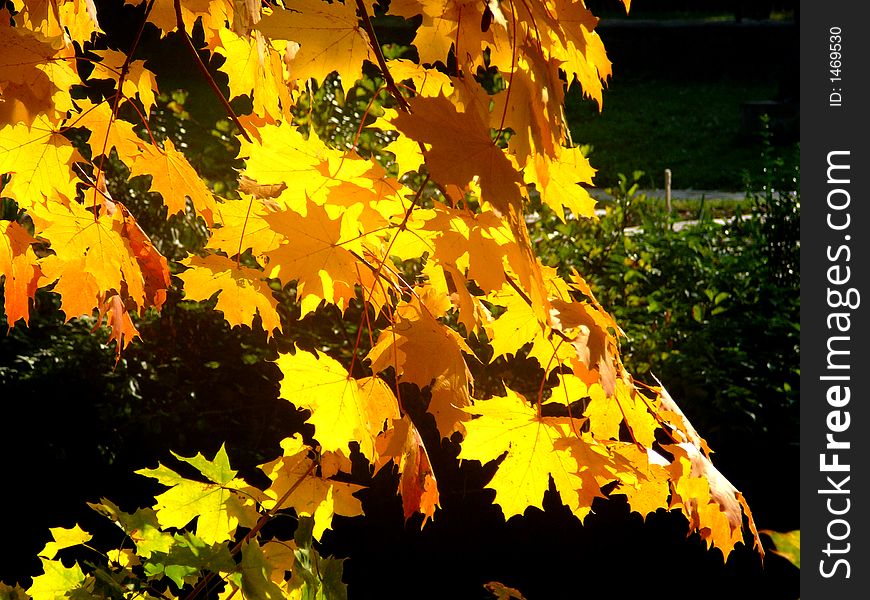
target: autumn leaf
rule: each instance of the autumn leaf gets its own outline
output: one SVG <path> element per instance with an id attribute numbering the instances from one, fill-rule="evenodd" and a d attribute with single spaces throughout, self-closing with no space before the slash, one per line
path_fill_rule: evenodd
<path id="1" fill-rule="evenodd" d="M 466 432 L 459 455 L 460 459 L 478 460 L 483 463 L 502 458 L 495 475 L 486 487 L 496 492 L 495 501 L 502 509 L 506 518 L 522 514 L 527 507 L 543 508 L 543 498 L 551 479 L 565 504 L 581 519 L 588 514 L 593 498 L 601 496 L 600 485 L 594 478 L 608 473 L 609 456 L 589 438 L 578 438 L 570 419 L 561 417 L 543 417 L 522 397 L 508 388 L 507 395 L 478 402 L 465 411 L 478 417 L 465 423 Z"/>
<path id="2" fill-rule="evenodd" d="M 34 600 L 52 600 L 65 597 L 71 592 L 82 587 L 87 579 L 77 562 L 71 567 L 65 567 L 61 561 L 50 560 L 40 557 L 43 573 L 33 578 L 32 586 L 27 589 L 27 594 Z"/>
<path id="3" fill-rule="evenodd" d="M 57 124 L 73 106 L 69 91 L 70 87 L 80 82 L 74 63 L 75 49 L 63 43 L 63 38 L 47 39 L 24 28 L 10 26 L 10 19 L 0 19 L 0 101 L 0 131 L 4 126 L 16 123 L 28 128 L 38 120 L 42 122 L 41 129 Z M 7 172 L 0 166 L 0 173 Z"/>
<path id="4" fill-rule="evenodd" d="M 248 485 L 236 478 L 237 471 L 231 469 L 223 444 L 212 460 L 208 460 L 200 453 L 189 459 L 172 453 L 177 459 L 195 468 L 207 481 L 190 480 L 162 465 L 155 469 L 139 469 L 137 473 L 156 480 L 170 489 L 156 496 L 156 514 L 161 527 L 183 528 L 196 518 L 196 536 L 207 544 L 213 544 L 231 539 L 239 524 L 251 527 L 256 519 L 256 512 L 238 491 L 248 489 Z"/>
<path id="5" fill-rule="evenodd" d="M 435 509 L 439 506 L 439 494 L 437 483 L 427 451 L 418 430 L 408 416 L 404 415 L 401 419 L 394 419 L 389 430 L 377 441 L 382 459 L 392 459 L 400 475 L 399 492 L 402 498 L 404 517 L 406 522 L 417 511 L 424 515 L 421 528 L 434 516 Z"/>
<path id="6" fill-rule="evenodd" d="M 98 503 L 88 503 L 93 510 L 117 524 L 136 545 L 136 552 L 139 557 L 147 559 L 154 553 L 168 553 L 173 544 L 172 535 L 161 530 L 156 512 L 149 508 L 140 508 L 131 514 L 123 511 L 110 500 L 104 498 Z"/>
<path id="7" fill-rule="evenodd" d="M 115 117 L 111 107 L 107 102 L 94 104 L 86 100 L 79 100 L 80 113 L 74 116 L 70 124 L 74 127 L 80 128 L 90 132 L 88 143 L 91 148 L 92 157 L 109 156 L 111 149 L 115 148 L 120 156 L 137 156 L 146 143 L 135 133 L 133 124 Z"/>
<path id="8" fill-rule="evenodd" d="M 362 489 L 359 485 L 337 481 L 319 476 L 315 473 L 313 459 L 309 456 L 310 450 L 299 437 L 294 436 L 281 441 L 282 456 L 260 467 L 272 482 L 270 486 L 265 492 L 267 499 L 263 501 L 263 506 L 270 510 L 293 508 L 299 517 L 312 517 L 314 521 L 314 537 L 319 540 L 326 529 L 330 529 L 334 515 L 354 516 L 363 514 L 360 501 L 353 494 Z"/>
<path id="9" fill-rule="evenodd" d="M 146 291 L 146 280 L 138 261 L 137 254 L 125 232 L 125 217 L 122 211 L 96 216 L 76 202 L 65 206 L 56 204 L 34 207 L 30 211 L 48 224 L 38 235 L 50 241 L 54 254 L 45 257 L 40 264 L 43 273 L 42 284 L 58 281 L 53 290 L 61 295 L 61 308 L 69 319 L 90 313 L 101 306 L 111 295 L 123 292 L 125 304 L 128 300 L 139 308 L 144 308 L 157 290 Z"/>
<path id="10" fill-rule="evenodd" d="M 32 125 L 22 124 L 0 126 L 0 174 L 12 174 L 12 179 L 3 189 L 4 195 L 15 199 L 19 206 L 26 209 L 36 204 L 40 204 L 48 200 L 57 201 L 59 196 L 68 201 L 76 197 L 75 180 L 71 169 L 73 161 L 84 160 L 68 141 L 46 117 L 37 117 Z"/>
<path id="11" fill-rule="evenodd" d="M 229 29 L 220 29 L 218 33 L 220 44 L 218 51 L 226 57 L 226 61 L 219 67 L 221 71 L 227 74 L 231 98 L 244 95 L 250 96 L 253 101 L 253 111 L 255 115 L 279 118 L 282 114 L 282 109 L 289 109 L 292 104 L 289 87 L 283 82 L 283 67 L 280 53 L 272 47 L 259 31 L 254 31 L 250 36 L 240 35 Z"/>
<path id="12" fill-rule="evenodd" d="M 499 582 L 493 581 L 484 584 L 484 588 L 493 594 L 496 598 L 496 600 L 526 600 L 519 590 L 505 585 Z"/>
<path id="13" fill-rule="evenodd" d="M 362 247 L 353 217 L 355 213 L 347 211 L 335 218 L 330 217 L 325 208 L 309 202 L 305 216 L 291 209 L 264 215 L 264 219 L 274 231 L 284 237 L 278 247 L 266 253 L 268 263 L 267 272 L 285 282 L 298 281 L 297 296 L 300 300 L 303 315 L 314 310 L 323 299 L 343 309 L 356 294 L 354 286 L 358 283 L 363 283 L 366 275 L 369 286 L 373 285 L 373 274 L 360 264 L 352 252 L 361 253 Z M 362 207 L 356 207 L 357 214 Z"/>
<path id="14" fill-rule="evenodd" d="M 663 507 L 667 506 L 670 494 L 670 485 L 667 467 L 669 463 L 662 455 L 650 448 L 642 450 L 634 443 L 626 443 L 611 446 L 613 453 L 622 459 L 626 468 L 618 470 L 617 475 L 620 484 L 610 495 L 624 495 L 631 510 L 641 515 L 645 520 L 648 515 Z"/>
<path id="15" fill-rule="evenodd" d="M 770 552 L 781 556 L 800 569 L 800 530 L 795 530 L 787 532 L 779 532 L 767 529 L 764 529 L 759 532 L 769 537 L 774 545 Z"/>
<path id="16" fill-rule="evenodd" d="M 0 221 L 0 274 L 3 280 L 3 284 L 6 318 L 10 328 L 21 318 L 26 325 L 29 320 L 29 302 L 36 292 L 41 271 L 38 265 L 36 255 L 32 248 L 32 243 L 36 241 L 19 223 L 12 221 Z"/>
<path id="17" fill-rule="evenodd" d="M 408 18 L 417 15 L 424 16 L 413 41 L 420 55 L 422 63 L 446 62 L 452 45 L 457 56 L 469 55 L 473 59 L 482 60 L 482 42 L 491 38 L 480 26 L 485 4 L 474 0 L 446 0 L 442 2 L 427 2 L 420 0 L 395 0 L 390 3 L 390 13 Z"/>
<path id="18" fill-rule="evenodd" d="M 398 319 L 393 326 L 383 331 L 368 356 L 373 372 L 379 372 L 390 367 L 395 368 L 400 381 L 415 383 L 420 387 L 430 386 L 431 399 L 428 410 L 434 417 L 439 431 L 443 437 L 449 437 L 454 431 L 461 431 L 463 421 L 467 420 L 467 415 L 462 409 L 470 404 L 470 387 L 474 382 L 463 356 L 463 352 L 473 356 L 473 352 L 458 334 L 432 316 L 429 310 L 416 301 L 402 305 L 397 309 Z M 415 360 L 422 355 L 431 358 L 425 361 Z"/>
<path id="19" fill-rule="evenodd" d="M 712 463 L 709 459 L 701 454 L 693 444 L 683 443 L 676 445 L 668 445 L 663 448 L 674 455 L 674 461 L 667 467 L 672 483 L 672 491 L 671 508 L 679 508 L 684 512 L 689 520 L 692 530 L 697 531 L 709 548 L 715 546 L 721 550 L 726 560 L 736 544 L 743 541 L 742 522 L 742 510 L 738 491 Z"/>
<path id="20" fill-rule="evenodd" d="M 306 138 L 296 127 L 286 124 L 260 126 L 257 132 L 259 139 L 255 142 L 242 142 L 238 156 L 245 159 L 246 166 L 243 175 L 256 184 L 263 186 L 284 186 L 283 191 L 275 198 L 285 206 L 304 215 L 309 201 L 319 204 L 324 204 L 330 188 L 340 185 L 344 181 L 355 181 L 372 167 L 371 161 L 345 159 L 342 154 L 328 147 L 312 132 Z"/>
<path id="21" fill-rule="evenodd" d="M 164 35 L 175 30 L 177 25 L 174 0 L 156 0 L 147 20 L 158 27 Z M 188 27 L 192 26 L 197 17 L 209 14 L 211 0 L 185 0 L 181 5 L 182 18 Z M 125 4 L 140 6 L 148 0 L 125 0 Z"/>
<path id="22" fill-rule="evenodd" d="M 566 221 L 565 208 L 572 217 L 594 217 L 595 201 L 589 193 L 581 184 L 591 184 L 595 171 L 579 148 L 560 148 L 554 157 L 541 154 L 535 154 L 533 168 L 527 168 L 524 172 L 527 182 L 535 184 L 541 196 L 542 201 L 549 206 L 562 221 Z"/>
<path id="23" fill-rule="evenodd" d="M 54 559 L 58 551 L 66 548 L 83 544 L 92 539 L 92 535 L 82 529 L 77 523 L 73 528 L 66 528 L 58 527 L 49 529 L 52 535 L 53 541 L 47 543 L 38 556 L 48 559 Z"/>
<path id="24" fill-rule="evenodd" d="M 98 308 L 97 327 L 102 325 L 104 318 L 110 330 L 109 341 L 115 342 L 116 356 L 119 360 L 122 351 L 131 343 L 133 339 L 139 337 L 139 333 L 121 297 L 117 294 L 111 294 Z"/>
<path id="25" fill-rule="evenodd" d="M 171 140 L 165 139 L 163 150 L 154 145 L 144 145 L 141 153 L 137 155 L 130 166 L 131 176 L 147 175 L 151 177 L 150 189 L 161 194 L 169 216 L 185 211 L 188 197 L 195 211 L 211 224 L 216 208 L 216 202 L 210 191 L 182 153 L 176 150 Z"/>
<path id="26" fill-rule="evenodd" d="M 350 442 L 357 442 L 363 455 L 373 462 L 377 459 L 376 438 L 383 430 L 389 419 L 398 418 L 398 406 L 395 397 L 383 381 L 375 378 L 355 379 L 335 360 L 327 356 L 316 356 L 308 352 L 299 351 L 295 354 L 282 354 L 277 363 L 283 375 L 280 395 L 297 407 L 311 410 L 311 417 L 307 420 L 315 426 L 314 436 L 324 450 L 350 453 L 349 446 Z"/>
<path id="27" fill-rule="evenodd" d="M 116 81 L 116 86 L 121 83 L 121 76 L 124 72 L 124 80 L 119 91 L 126 99 L 134 99 L 137 95 L 142 104 L 147 115 L 156 100 L 156 93 L 159 93 L 155 75 L 149 70 L 145 68 L 145 61 L 141 60 L 128 61 L 125 53 L 112 50 L 97 50 L 93 52 L 102 59 L 96 66 L 93 77 L 98 78 L 105 78 Z M 123 70 L 126 64 L 126 72 Z"/>
<path id="28" fill-rule="evenodd" d="M 253 539 L 242 546 L 241 551 L 241 559 L 240 564 L 242 598 L 254 598 L 266 600 L 283 600 L 284 596 L 280 588 L 272 580 L 272 572 L 274 568 L 265 555 L 257 540 Z"/>
<path id="29" fill-rule="evenodd" d="M 327 3 L 320 0 L 294 0 L 288 9 L 274 8 L 271 14 L 265 15 L 255 27 L 271 40 L 287 40 L 299 44 L 299 49 L 289 62 L 290 78 L 304 80 L 311 78 L 322 82 L 329 73 L 336 71 L 348 85 L 361 77 L 363 60 L 375 61 L 370 46 L 368 35 L 359 25 L 355 3 L 350 1 Z"/>
<path id="30" fill-rule="evenodd" d="M 426 166 L 434 179 L 443 185 L 453 184 L 462 187 L 479 176 L 482 198 L 502 213 L 507 213 L 510 205 L 522 202 L 518 185 L 522 182 L 522 178 L 505 154 L 492 140 L 489 128 L 474 111 L 459 112 L 451 101 L 442 95 L 433 98 L 415 97 L 410 100 L 411 113 L 399 113 L 393 121 L 397 129 L 417 141 L 431 146 L 425 153 Z"/>
<path id="31" fill-rule="evenodd" d="M 217 303 L 215 308 L 223 313 L 226 319 L 232 326 L 243 325 L 252 326 L 255 316 L 259 315 L 264 330 L 270 335 L 276 329 L 281 330 L 281 324 L 277 309 L 277 302 L 268 283 L 264 272 L 248 267 L 240 266 L 237 262 L 216 254 L 211 254 L 205 257 L 192 256 L 182 263 L 190 268 L 178 275 L 183 282 L 186 299 L 202 301 L 207 300 L 217 293 Z"/>

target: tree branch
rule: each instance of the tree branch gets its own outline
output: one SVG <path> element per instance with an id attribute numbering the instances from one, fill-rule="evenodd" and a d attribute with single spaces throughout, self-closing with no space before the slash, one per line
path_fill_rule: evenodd
<path id="1" fill-rule="evenodd" d="M 194 46 L 190 37 L 186 31 L 182 16 L 180 0 L 174 0 L 174 6 L 176 15 L 177 29 L 182 36 L 198 68 L 214 93 L 218 98 L 223 106 L 228 116 L 235 124 L 238 128 L 242 136 L 250 143 L 252 141 L 247 132 L 239 120 L 237 116 L 200 57 L 197 50 Z"/>
<path id="2" fill-rule="evenodd" d="M 388 68 L 381 48 L 376 36 L 372 23 L 365 6 L 362 0 L 356 0 L 356 4 L 365 29 L 369 37 L 370 44 L 375 54 L 379 66 L 386 81 L 389 90 L 405 112 L 410 112 L 410 106 L 399 90 Z"/>

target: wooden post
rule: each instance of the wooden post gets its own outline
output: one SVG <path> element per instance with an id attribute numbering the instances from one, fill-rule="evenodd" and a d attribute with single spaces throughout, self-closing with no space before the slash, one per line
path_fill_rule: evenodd
<path id="1" fill-rule="evenodd" d="M 668 167 L 664 172 L 665 178 L 665 193 L 666 205 L 668 214 L 672 213 L 671 198 L 671 188 L 672 172 Z"/>

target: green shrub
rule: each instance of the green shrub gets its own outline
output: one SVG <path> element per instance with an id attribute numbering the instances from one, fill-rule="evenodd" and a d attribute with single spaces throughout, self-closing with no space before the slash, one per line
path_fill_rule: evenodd
<path id="1" fill-rule="evenodd" d="M 622 354 L 629 370 L 640 380 L 651 383 L 658 377 L 712 441 L 750 434 L 774 434 L 785 443 L 796 443 L 799 369 L 799 195 L 796 157 L 774 156 L 771 144 L 765 144 L 760 163 L 760 177 L 747 177 L 747 202 L 737 203 L 729 219 L 713 219 L 702 198 L 690 224 L 685 224 L 686 215 L 669 215 L 661 199 L 648 198 L 636 190 L 642 174 L 635 173 L 632 180 L 621 174 L 619 187 L 611 190 L 614 200 L 601 203 L 605 213 L 597 220 L 570 220 L 564 224 L 544 207 L 536 206 L 540 219 L 532 225 L 532 238 L 545 262 L 560 269 L 576 268 L 588 280 L 597 297 L 624 329 Z"/>

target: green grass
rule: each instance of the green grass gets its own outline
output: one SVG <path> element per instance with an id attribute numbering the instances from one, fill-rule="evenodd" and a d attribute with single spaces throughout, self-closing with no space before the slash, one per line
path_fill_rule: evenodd
<path id="1" fill-rule="evenodd" d="M 630 174 L 638 169 L 647 174 L 641 182 L 641 187 L 662 188 L 665 168 L 672 169 L 672 188 L 715 189 L 738 191 L 744 190 L 744 172 L 754 173 L 760 156 L 760 141 L 741 134 L 741 102 L 774 98 L 777 90 L 775 82 L 718 80 L 671 81 L 645 78 L 625 79 L 615 77 L 604 93 L 603 111 L 599 113 L 596 103 L 581 97 L 578 86 L 573 86 L 566 100 L 566 115 L 575 145 L 591 145 L 590 161 L 598 171 L 595 181 L 597 188 L 617 185 L 619 173 Z"/>

